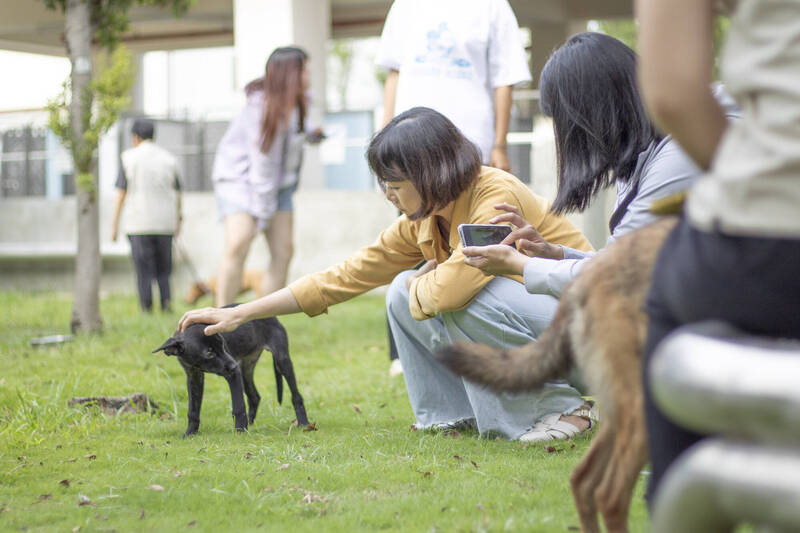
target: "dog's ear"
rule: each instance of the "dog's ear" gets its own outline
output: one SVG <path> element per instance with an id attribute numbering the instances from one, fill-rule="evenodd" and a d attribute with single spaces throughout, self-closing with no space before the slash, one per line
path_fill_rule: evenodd
<path id="1" fill-rule="evenodd" d="M 182 352 L 183 348 L 183 343 L 179 340 L 174 337 L 171 337 L 158 348 L 151 353 L 156 353 L 162 350 L 168 355 L 173 355 L 177 356 Z"/>

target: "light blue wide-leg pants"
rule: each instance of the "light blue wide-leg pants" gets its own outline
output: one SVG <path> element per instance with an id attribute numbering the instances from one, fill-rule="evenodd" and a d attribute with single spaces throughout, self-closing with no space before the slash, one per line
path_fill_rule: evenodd
<path id="1" fill-rule="evenodd" d="M 457 341 L 473 341 L 500 348 L 516 347 L 533 341 L 550 323 L 559 301 L 551 296 L 528 294 L 522 284 L 507 278 L 497 277 L 484 287 L 468 307 L 459 311 L 440 314 L 428 320 L 418 321 L 411 317 L 406 279 L 415 271 L 406 271 L 396 277 L 387 291 L 387 312 L 401 362 L 412 409 L 419 429 L 474 419 L 480 433 L 497 432 L 510 439 L 517 439 L 542 417 L 552 413 L 568 413 L 584 403 L 578 391 L 564 382 L 551 382 L 536 392 L 522 394 L 496 393 L 457 376 L 434 359 L 433 352 L 444 345 Z"/>

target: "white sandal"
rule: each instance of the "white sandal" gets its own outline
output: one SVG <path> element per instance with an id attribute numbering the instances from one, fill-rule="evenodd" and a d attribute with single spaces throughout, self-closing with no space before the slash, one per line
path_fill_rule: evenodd
<path id="1" fill-rule="evenodd" d="M 585 405 L 567 414 L 567 416 L 578 416 L 584 418 L 589 422 L 589 426 L 583 430 L 572 424 L 561 419 L 562 413 L 553 413 L 545 416 L 541 419 L 529 430 L 519 438 L 520 441 L 529 442 L 540 442 L 566 439 L 580 434 L 590 430 L 594 425 L 595 416 L 591 409 L 591 405 Z"/>

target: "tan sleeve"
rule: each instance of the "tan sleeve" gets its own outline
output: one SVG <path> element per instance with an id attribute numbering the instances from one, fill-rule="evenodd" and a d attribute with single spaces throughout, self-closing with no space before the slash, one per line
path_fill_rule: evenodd
<path id="1" fill-rule="evenodd" d="M 412 225 L 405 216 L 401 216 L 388 228 L 382 232 L 374 243 L 360 250 L 344 261 L 323 271 L 307 275 L 294 282 L 288 286 L 304 313 L 313 316 L 326 312 L 329 306 L 348 300 L 372 289 L 390 283 L 398 273 L 413 267 L 423 259 L 422 254 L 416 241 L 416 233 Z"/>
<path id="2" fill-rule="evenodd" d="M 432 271 L 414 280 L 411 285 L 409 297 L 411 315 L 418 320 L 430 318 L 439 313 L 460 310 L 467 306 L 487 283 L 492 280 L 493 276 L 485 274 L 479 269 L 467 265 L 459 244 L 448 259 Z M 475 191 L 470 212 L 465 220 L 451 220 L 451 227 L 462 223 L 484 224 L 499 213 L 494 208 L 495 204 L 506 202 L 519 207 L 520 203 L 515 194 L 504 186 L 494 186 Z M 511 277 L 521 283 L 521 277 Z"/>
<path id="3" fill-rule="evenodd" d="M 485 274 L 480 270 L 465 264 L 460 244 L 447 261 L 439 265 L 432 271 L 413 280 L 409 292 L 409 306 L 412 317 L 418 320 L 424 320 L 432 317 L 439 313 L 460 310 L 467 306 L 487 283 L 492 280 L 493 276 Z"/>

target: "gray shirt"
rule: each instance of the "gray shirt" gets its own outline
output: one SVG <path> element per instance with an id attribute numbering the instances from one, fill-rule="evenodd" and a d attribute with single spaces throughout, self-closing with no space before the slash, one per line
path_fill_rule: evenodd
<path id="1" fill-rule="evenodd" d="M 670 136 L 657 143 L 653 142 L 639 156 L 633 173 L 627 181 L 617 180 L 616 207 L 625 199 L 634 183 L 638 180 L 639 190 L 607 241 L 607 245 L 626 233 L 642 227 L 654 221 L 657 217 L 648 211 L 653 201 L 687 189 L 699 173 L 699 169 Z M 538 294 L 548 294 L 559 298 L 564 288 L 580 271 L 595 252 L 584 252 L 563 246 L 564 260 L 556 260 L 533 257 L 526 262 L 524 270 L 524 281 L 528 292 Z"/>

